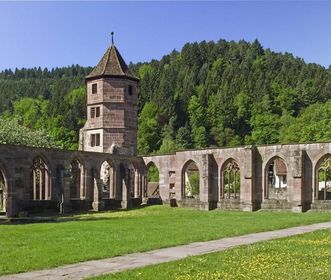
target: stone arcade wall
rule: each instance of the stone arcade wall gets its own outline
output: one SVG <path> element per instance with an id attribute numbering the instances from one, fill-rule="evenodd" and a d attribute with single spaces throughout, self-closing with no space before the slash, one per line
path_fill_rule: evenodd
<path id="1" fill-rule="evenodd" d="M 0 171 L 3 175 L 5 186 L 5 201 L 6 215 L 9 217 L 17 216 L 20 212 L 26 212 L 30 213 L 47 211 L 56 212 L 66 212 L 74 210 L 85 210 L 93 209 L 98 210 L 116 208 L 121 207 L 126 208 L 132 205 L 141 203 L 144 189 L 143 186 L 146 181 L 144 161 L 139 157 L 126 156 L 101 153 L 77 151 L 68 151 L 52 149 L 35 148 L 19 146 L 5 145 L 0 145 Z M 49 194 L 44 199 L 33 199 L 33 173 L 32 168 L 34 159 L 41 158 L 45 164 L 47 169 L 47 175 L 45 185 L 49 190 Z M 108 197 L 103 197 L 103 184 L 100 178 L 100 172 L 101 166 L 104 161 L 108 161 L 113 169 L 113 195 Z M 79 196 L 74 198 L 70 197 L 71 177 L 70 164 L 73 160 L 78 160 L 82 167 Z"/>
<path id="2" fill-rule="evenodd" d="M 261 209 L 282 209 L 296 211 L 305 211 L 311 209 L 326 209 L 331 210 L 331 199 L 321 199 L 318 192 L 317 170 L 322 161 L 327 157 L 331 157 L 331 143 L 316 143 L 312 144 L 275 145 L 253 147 L 249 146 L 234 148 L 220 148 L 200 150 L 183 151 L 168 155 L 140 157 L 81 151 L 69 151 L 6 145 L 0 145 L 0 170 L 5 186 L 4 191 L 6 215 L 12 217 L 17 216 L 21 211 L 31 213 L 48 211 L 62 213 L 74 210 L 85 211 L 92 209 L 97 210 L 103 210 L 122 207 L 127 208 L 133 205 L 139 205 L 147 196 L 147 170 L 151 163 L 155 164 L 159 171 L 159 192 L 163 203 L 174 203 L 180 206 L 190 206 L 208 210 L 217 208 L 250 211 Z M 269 163 L 276 158 L 282 159 L 287 169 L 287 186 L 285 195 L 278 199 L 268 197 L 267 188 L 267 175 Z M 229 162 L 235 162 L 240 171 L 240 192 L 237 198 L 224 196 L 224 176 L 223 171 Z M 188 163 L 194 161 L 199 171 L 199 198 L 192 199 L 185 196 L 184 187 L 185 183 L 184 171 Z M 42 186 L 47 189 L 42 196 L 35 197 L 34 188 L 36 178 L 33 174 L 33 168 L 34 162 L 38 157 L 45 163 L 47 176 Z M 72 160 L 78 160 L 81 167 L 78 196 L 72 196 L 72 175 L 71 164 Z M 104 183 L 101 178 L 101 166 L 106 160 L 112 168 L 111 183 L 112 190 L 105 194 L 103 189 Z"/>
<path id="3" fill-rule="evenodd" d="M 149 165 L 153 162 L 159 170 L 160 178 L 160 195 L 163 203 L 169 203 L 171 198 L 175 197 L 178 205 L 187 205 L 194 206 L 204 209 L 240 209 L 246 211 L 262 209 L 285 209 L 295 211 L 305 211 L 311 209 L 331 209 L 331 200 L 319 200 L 316 193 L 317 180 L 316 176 L 318 166 L 323 158 L 331 154 L 331 143 L 317 143 L 313 144 L 273 145 L 253 147 L 251 146 L 234 148 L 221 148 L 177 152 L 176 154 L 144 157 L 145 165 Z M 266 194 L 266 176 L 268 163 L 277 157 L 283 159 L 287 168 L 287 190 L 285 199 L 269 199 Z M 226 199 L 220 195 L 223 183 L 222 171 L 229 160 L 234 160 L 240 168 L 240 199 Z M 200 179 L 200 193 L 198 202 L 184 197 L 184 177 L 183 170 L 187 161 L 194 161 L 199 169 Z"/>

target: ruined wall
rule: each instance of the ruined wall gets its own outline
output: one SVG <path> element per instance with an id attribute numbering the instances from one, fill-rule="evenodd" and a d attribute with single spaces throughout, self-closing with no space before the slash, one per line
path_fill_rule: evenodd
<path id="1" fill-rule="evenodd" d="M 286 209 L 294 211 L 305 211 L 311 209 L 331 209 L 331 200 L 321 201 L 316 194 L 316 173 L 320 160 L 331 154 L 331 143 L 316 143 L 312 144 L 270 145 L 254 147 L 250 146 L 234 148 L 220 148 L 200 150 L 184 151 L 171 155 L 144 157 L 145 164 L 149 165 L 152 161 L 160 172 L 160 194 L 163 201 L 169 203 L 171 196 L 175 197 L 178 205 L 196 206 L 202 209 L 212 209 L 216 208 L 227 209 L 239 209 L 249 211 L 261 209 Z M 287 188 L 283 199 L 272 199 L 267 196 L 266 191 L 268 165 L 275 157 L 283 160 L 287 168 Z M 228 162 L 234 160 L 240 169 L 240 196 L 236 199 L 226 199 L 221 193 L 224 187 L 223 171 Z M 188 161 L 194 161 L 199 170 L 199 181 L 200 189 L 199 202 L 184 197 L 184 185 L 183 172 Z"/>
<path id="2" fill-rule="evenodd" d="M 114 155 L 111 154 L 79 151 L 68 151 L 53 149 L 33 148 L 29 147 L 6 145 L 0 145 L 0 171 L 4 177 L 6 198 L 5 199 L 7 216 L 17 216 L 19 212 L 38 212 L 49 211 L 56 212 L 78 210 L 88 210 L 94 208 L 97 210 L 115 208 L 121 206 L 126 207 L 130 207 L 132 203 L 138 203 L 142 198 L 142 191 L 145 174 L 145 166 L 143 160 L 138 157 Z M 106 161 L 113 167 L 112 183 L 114 188 L 114 197 L 102 197 L 103 189 L 102 191 L 103 184 L 100 178 L 101 164 Z M 77 194 L 73 198 L 71 190 L 73 174 L 71 163 L 78 160 L 80 168 L 77 189 Z M 33 174 L 34 163 L 37 158 L 41 159 L 45 166 L 44 177 L 37 172 L 37 176 Z M 38 185 L 37 197 L 33 192 L 37 181 Z M 40 177 L 44 178 L 43 183 L 39 183 Z M 44 189 L 39 193 L 39 189 Z"/>
<path id="3" fill-rule="evenodd" d="M 295 211 L 318 210 L 331 210 L 331 200 L 328 193 L 326 199 L 321 199 L 321 192 L 318 188 L 318 167 L 327 158 L 331 158 L 331 143 L 317 143 L 313 144 L 271 145 L 255 147 L 251 146 L 231 148 L 182 151 L 169 155 L 141 157 L 81 151 L 68 151 L 53 149 L 46 149 L 7 145 L 0 145 L 0 170 L 5 188 L 4 192 L 6 213 L 9 217 L 16 216 L 21 212 L 39 212 L 48 211 L 61 213 L 76 210 L 100 210 L 120 207 L 125 208 L 140 204 L 147 196 L 147 176 L 148 168 L 153 162 L 159 171 L 159 193 L 163 203 L 170 203 L 174 205 L 195 207 L 206 210 L 219 209 L 237 209 L 248 211 L 263 209 L 279 209 Z M 268 167 L 275 158 L 281 159 L 286 167 L 286 186 L 280 198 L 270 197 L 267 192 L 269 171 Z M 188 197 L 184 190 L 186 169 L 191 162 L 194 162 L 199 173 L 199 195 L 194 198 Z M 233 165 L 238 169 L 235 173 L 240 184 L 240 192 L 233 196 L 231 192 L 236 189 L 236 178 L 231 184 L 227 167 Z M 111 169 L 107 184 L 101 173 L 102 166 L 106 161 Z"/>

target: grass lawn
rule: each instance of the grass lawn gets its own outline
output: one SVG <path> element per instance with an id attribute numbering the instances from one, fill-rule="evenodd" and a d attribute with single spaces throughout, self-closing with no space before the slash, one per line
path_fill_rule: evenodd
<path id="1" fill-rule="evenodd" d="M 331 220 L 331 213 L 304 213 L 272 212 L 232 212 L 212 211 L 208 212 L 184 208 L 171 208 L 167 206 L 153 206 L 135 210 L 78 215 L 68 218 L 59 219 L 63 222 L 57 222 L 11 225 L 0 225 L 0 275 L 58 266 L 81 261 L 110 257 L 124 254 L 189 243 L 195 241 L 202 241 L 243 234 L 276 229 Z"/>
<path id="2" fill-rule="evenodd" d="M 156 275 L 158 280 L 225 280 L 229 279 L 238 280 L 276 280 L 280 279 L 287 280 L 306 280 L 310 279 L 327 280 L 331 279 L 331 230 L 325 230 L 307 234 L 271 241 L 263 242 L 253 245 L 242 246 L 222 252 L 187 258 L 181 261 L 172 262 L 119 273 L 95 278 L 92 279 L 103 280 L 111 279 L 114 280 L 134 279 L 145 280 L 154 280 Z"/>

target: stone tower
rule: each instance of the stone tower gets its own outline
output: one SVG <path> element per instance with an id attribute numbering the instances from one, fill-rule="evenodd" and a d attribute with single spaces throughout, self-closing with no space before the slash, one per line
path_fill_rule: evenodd
<path id="1" fill-rule="evenodd" d="M 79 149 L 86 151 L 117 153 L 121 154 L 132 155 L 136 155 L 137 145 L 137 87 L 139 80 L 130 70 L 114 44 L 112 44 L 97 65 L 85 79 L 87 90 L 87 120 L 84 126 L 80 131 Z"/>

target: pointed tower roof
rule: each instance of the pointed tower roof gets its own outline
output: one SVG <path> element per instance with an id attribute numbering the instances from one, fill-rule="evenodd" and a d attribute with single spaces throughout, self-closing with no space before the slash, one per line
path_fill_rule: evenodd
<path id="1" fill-rule="evenodd" d="M 131 71 L 128 67 L 118 50 L 113 43 L 107 50 L 97 65 L 90 74 L 86 76 L 86 80 L 103 77 L 126 77 L 137 81 L 139 80 Z"/>

